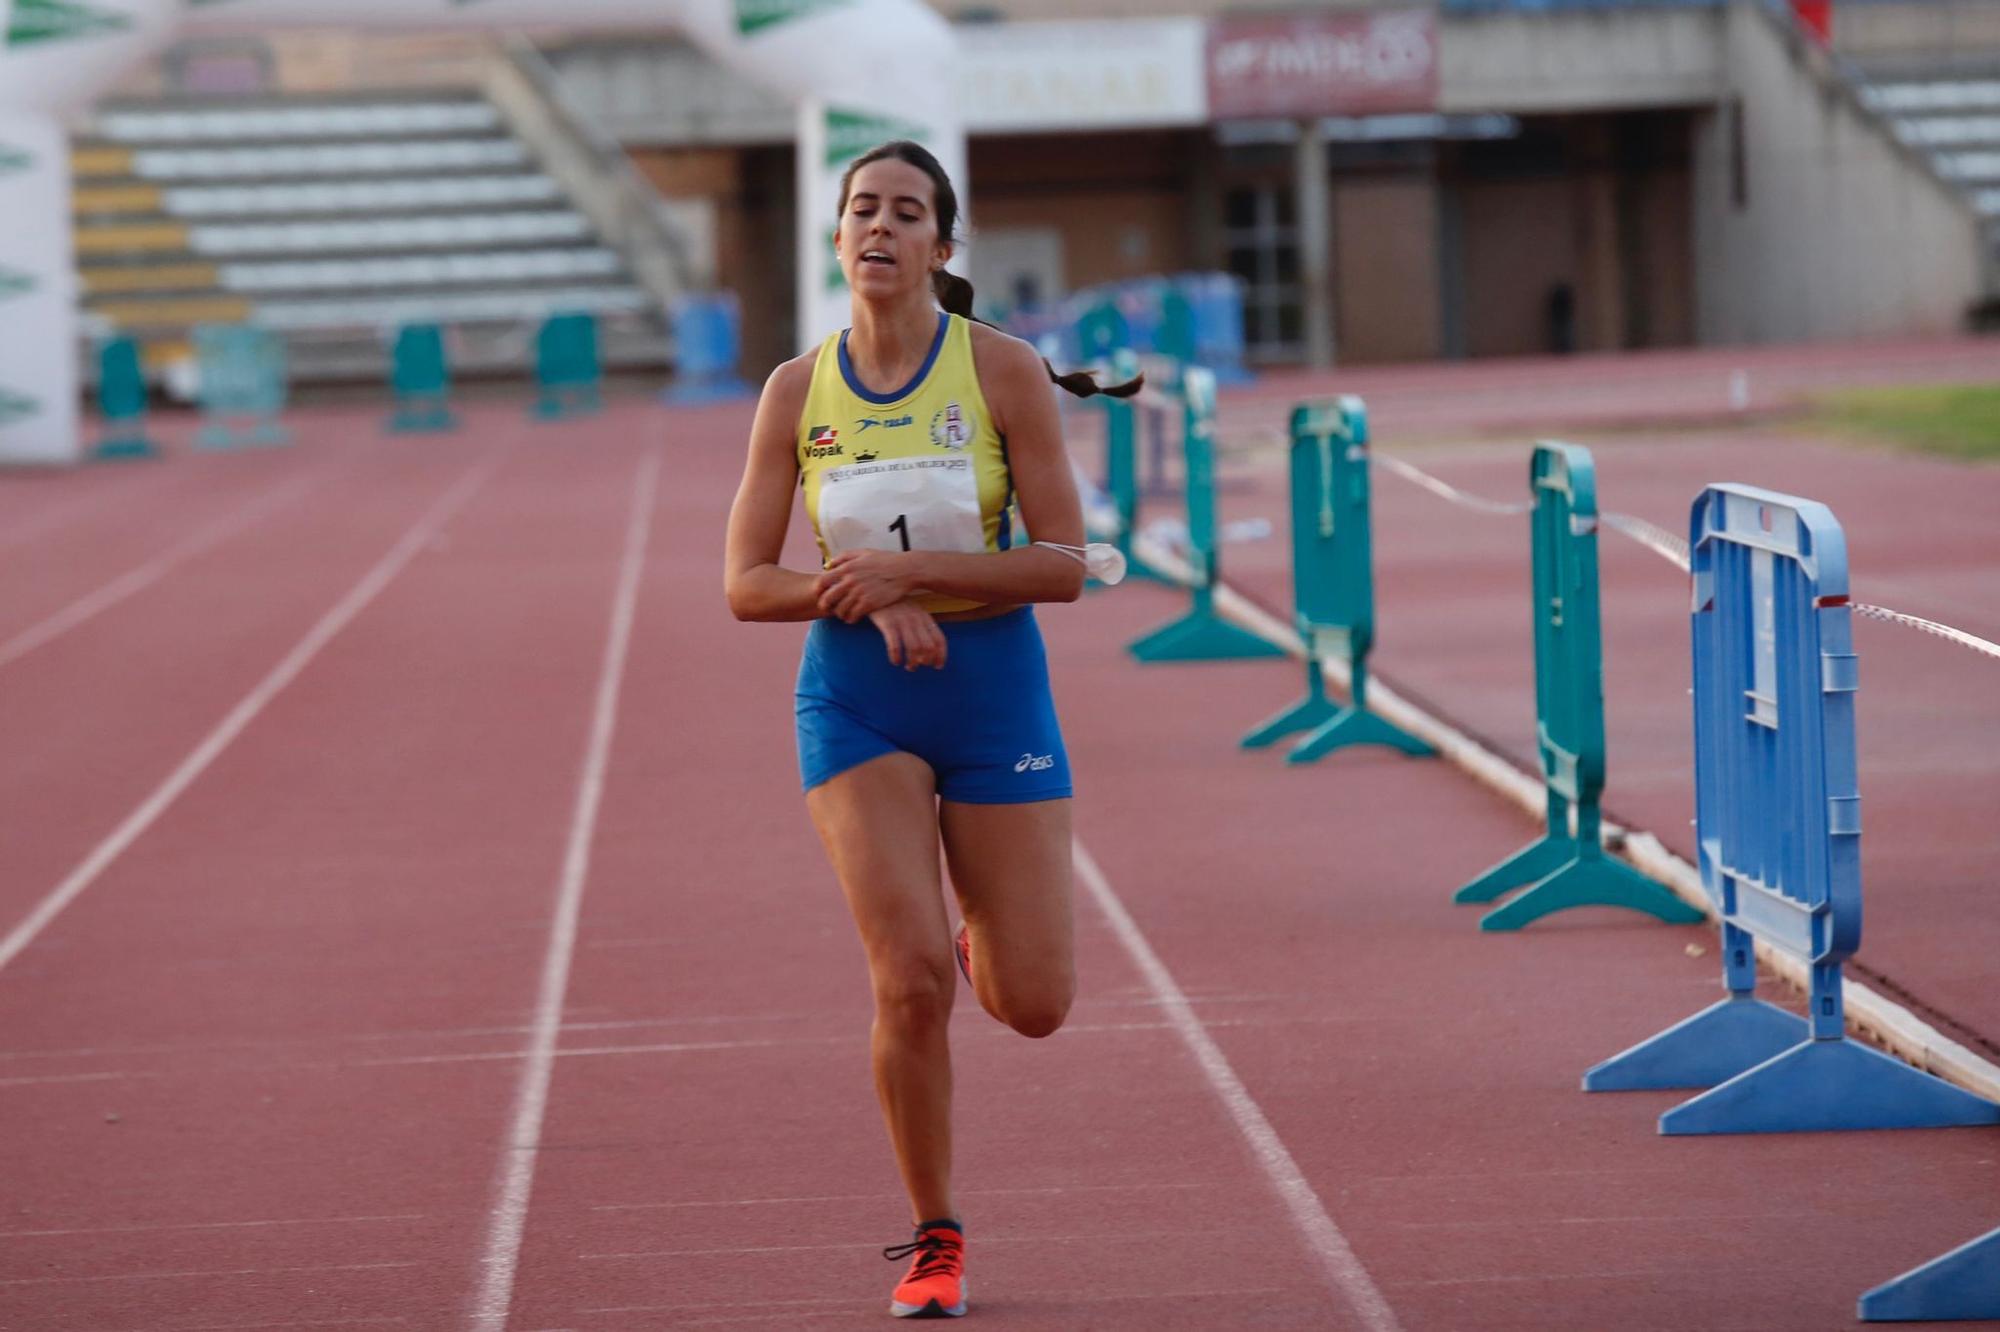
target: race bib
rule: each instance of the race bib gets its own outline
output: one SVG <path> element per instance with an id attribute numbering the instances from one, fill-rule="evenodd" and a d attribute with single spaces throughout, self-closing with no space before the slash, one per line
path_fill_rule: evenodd
<path id="1" fill-rule="evenodd" d="M 857 549 L 948 551 L 979 554 L 986 550 L 985 533 L 972 458 L 965 456 L 899 459 L 850 464 L 826 470 L 820 477 L 818 501 L 819 530 L 829 556 Z"/>

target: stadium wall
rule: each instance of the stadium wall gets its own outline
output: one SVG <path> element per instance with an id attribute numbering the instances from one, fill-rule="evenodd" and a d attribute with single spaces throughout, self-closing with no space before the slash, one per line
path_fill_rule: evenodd
<path id="1" fill-rule="evenodd" d="M 1968 303 L 1982 288 L 1984 265 L 1979 221 L 1965 198 L 1939 179 L 1855 101 L 1824 53 L 1754 0 L 1738 0 L 1725 14 L 1726 77 L 1732 100 L 1698 118 L 1694 138 L 1694 232 L 1698 342 L 1706 344 L 1951 333 L 1962 329 Z"/>

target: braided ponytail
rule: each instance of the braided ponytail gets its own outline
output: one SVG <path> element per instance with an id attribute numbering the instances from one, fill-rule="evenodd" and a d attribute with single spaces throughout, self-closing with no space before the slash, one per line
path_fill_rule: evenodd
<path id="1" fill-rule="evenodd" d="M 1143 373 L 1124 383 L 1108 386 L 1100 386 L 1093 371 L 1080 371 L 1059 375 L 1045 358 L 1043 362 L 1052 383 L 1079 397 L 1099 395 L 1121 398 L 1133 397 L 1143 386 Z M 940 307 L 949 313 L 983 324 L 973 313 L 974 288 L 967 279 L 941 268 L 933 272 L 933 290 Z"/>

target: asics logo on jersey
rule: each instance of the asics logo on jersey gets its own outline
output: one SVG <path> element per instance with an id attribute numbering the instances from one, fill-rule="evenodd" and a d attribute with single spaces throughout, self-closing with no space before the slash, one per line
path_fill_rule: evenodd
<path id="1" fill-rule="evenodd" d="M 912 425 L 915 419 L 911 414 L 898 417 L 888 418 L 862 418 L 856 421 L 856 434 L 863 433 L 871 428 L 879 426 L 886 429 L 892 429 Z"/>
<path id="2" fill-rule="evenodd" d="M 1015 773 L 1025 773 L 1033 771 L 1044 771 L 1054 767 L 1054 755 L 1036 756 L 1027 752 L 1014 765 Z"/>

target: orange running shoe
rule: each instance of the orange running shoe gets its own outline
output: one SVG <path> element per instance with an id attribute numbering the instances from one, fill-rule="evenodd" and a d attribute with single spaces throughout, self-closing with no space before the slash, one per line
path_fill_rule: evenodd
<path id="1" fill-rule="evenodd" d="M 972 985 L 969 927 L 963 924 L 954 939 L 954 953 L 958 966 L 968 985 Z"/>
<path id="2" fill-rule="evenodd" d="M 968 1288 L 964 1276 L 964 1240 L 961 1224 L 948 1218 L 919 1224 L 911 1243 L 886 1247 L 882 1256 L 892 1262 L 914 1256 L 913 1264 L 891 1296 L 890 1313 L 898 1318 L 932 1318 L 961 1317 L 966 1313 Z"/>

